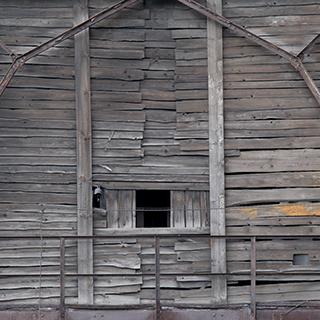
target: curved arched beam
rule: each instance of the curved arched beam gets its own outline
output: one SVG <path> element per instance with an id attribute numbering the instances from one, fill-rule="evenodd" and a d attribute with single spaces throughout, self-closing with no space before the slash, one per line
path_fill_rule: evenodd
<path id="1" fill-rule="evenodd" d="M 273 53 L 278 55 L 282 57 L 287 60 L 296 71 L 299 72 L 313 96 L 320 105 L 320 92 L 318 88 L 303 64 L 301 57 L 303 54 L 296 56 L 266 40 L 249 31 L 245 28 L 218 14 L 204 6 L 193 0 L 176 0 L 201 14 L 227 28 L 237 34 L 265 48 Z M 314 40 L 305 48 L 313 46 L 315 39 Z"/>
<path id="2" fill-rule="evenodd" d="M 0 85 L 0 97 L 8 85 L 19 68 L 23 66 L 26 62 L 32 58 L 37 56 L 43 52 L 57 45 L 65 40 L 70 38 L 93 25 L 117 13 L 123 9 L 132 5 L 136 3 L 141 0 L 124 0 L 108 8 L 101 11 L 87 20 L 77 25 L 72 28 L 67 30 L 59 35 L 48 41 L 15 58 L 12 64 L 2 79 Z"/>
<path id="3" fill-rule="evenodd" d="M 193 0 L 176 0 L 212 20 L 213 20 L 237 34 L 263 47 L 287 60 L 297 72 L 299 72 L 313 96 L 320 105 L 320 92 L 318 88 L 308 72 L 302 62 L 303 54 L 316 43 L 313 39 L 298 56 L 294 55 L 283 49 L 249 31 L 245 28 L 218 14 L 204 6 Z M 15 58 L 12 64 L 0 83 L 0 96 L 1 96 L 13 77 L 17 70 L 32 58 L 53 47 L 67 39 L 72 37 L 87 28 L 133 4 L 140 0 L 124 0 L 111 7 L 103 10 L 97 14 L 80 24 L 64 32 L 52 39 L 20 56 Z"/>

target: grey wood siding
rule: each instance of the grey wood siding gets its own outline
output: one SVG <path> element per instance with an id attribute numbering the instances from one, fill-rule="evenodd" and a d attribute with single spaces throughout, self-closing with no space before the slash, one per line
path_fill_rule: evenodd
<path id="1" fill-rule="evenodd" d="M 229 232 L 260 234 L 265 232 L 278 233 L 297 233 L 313 232 L 318 233 L 320 221 L 316 212 L 319 199 L 319 187 L 317 180 L 319 169 L 318 161 L 319 133 L 318 125 L 320 114 L 319 107 L 300 79 L 298 74 L 290 69 L 288 64 L 261 48 L 225 30 L 224 37 L 225 137 L 226 161 L 226 171 L 227 219 Z M 314 4 L 303 1 L 296 1 L 292 6 L 288 1 L 282 0 L 269 7 L 265 1 L 249 2 L 231 0 L 224 3 L 224 14 L 231 19 L 245 25 L 261 36 L 296 53 L 302 50 L 317 32 L 314 22 L 319 18 L 313 10 Z M 307 68 L 315 77 L 319 68 L 317 61 L 318 47 L 313 50 L 305 59 Z M 234 219 L 248 223 L 247 225 L 236 223 Z M 274 220 L 275 216 L 281 219 L 281 223 Z"/>
<path id="2" fill-rule="evenodd" d="M 0 100 L 0 232 L 1 236 L 36 235 L 69 235 L 76 234 L 77 223 L 76 212 L 75 108 L 74 95 L 74 45 L 71 39 L 33 59 L 19 71 Z M 50 1 L 17 1 L 0 1 L 0 39 L 16 53 L 23 53 L 35 46 L 46 41 L 72 25 L 72 4 L 65 1 L 56 0 Z M 31 273 L 59 273 L 59 241 L 45 240 L 43 242 L 31 240 L 0 240 L 0 273 Z M 37 303 L 40 297 L 43 303 L 59 303 L 59 277 L 37 277 L 1 278 L 1 287 L 0 304 L 29 303 Z M 76 243 L 69 241 L 66 247 L 66 269 L 72 271 L 76 271 Z M 67 301 L 75 301 L 77 284 L 75 279 L 67 279 Z M 1 49 L 0 56 L 0 74 L 4 74 L 9 66 L 10 59 Z"/>
<path id="3" fill-rule="evenodd" d="M 105 186 L 109 203 L 116 214 L 108 217 L 104 209 L 94 209 L 94 234 L 99 235 L 107 234 L 107 225 L 133 233 L 134 218 L 119 213 L 134 209 L 134 189 L 171 189 L 173 209 L 172 225 L 178 228 L 200 228 L 208 232 L 209 222 L 200 202 L 207 202 L 209 178 L 208 151 L 207 30 L 206 19 L 173 1 L 149 0 L 97 25 L 90 30 L 93 146 L 93 184 Z M 318 241 L 296 240 L 294 234 L 319 234 L 320 216 L 319 107 L 301 79 L 285 61 L 224 29 L 224 85 L 226 213 L 227 234 L 292 234 L 292 240 L 257 241 L 257 267 L 259 271 L 307 271 L 319 267 Z M 74 45 L 71 39 L 31 60 L 18 72 L 0 100 L 0 236 L 29 235 L 75 235 L 77 231 L 76 184 L 76 131 L 74 65 Z M 0 274 L 33 273 L 38 276 L 0 278 L 0 304 L 27 304 L 59 302 L 59 279 L 46 277 L 44 273 L 59 272 L 59 243 L 55 240 L 0 240 Z M 319 31 L 319 0 L 224 0 L 223 14 L 263 37 L 297 54 Z M 37 0 L 0 0 L 0 39 L 17 53 L 22 53 L 73 25 L 72 1 L 60 0 L 43 1 Z M 94 272 L 126 272 L 131 274 L 154 271 L 154 241 L 134 238 L 100 240 L 94 241 L 93 258 Z M 209 240 L 182 238 L 161 240 L 161 270 L 168 272 L 210 272 L 212 263 Z M 319 299 L 320 281 L 315 276 L 293 275 L 257 276 L 257 302 L 281 302 Z M 97 278 L 94 283 L 94 303 L 103 304 L 154 303 L 154 276 Z M 193 303 L 211 303 L 212 294 L 211 279 L 206 276 L 168 276 L 161 279 L 161 293 L 164 302 Z M 227 270 L 235 273 L 228 277 L 228 304 L 248 303 L 250 298 L 249 276 L 236 274 L 250 269 L 249 241 L 227 241 Z M 66 271 L 77 271 L 77 245 L 75 241 L 66 241 Z M 319 79 L 319 44 L 304 60 L 314 79 Z M 66 303 L 77 303 L 77 280 L 69 277 L 66 286 Z M 92 0 L 88 2 L 91 15 L 114 1 Z M 311 262 L 306 266 L 293 266 L 293 254 L 308 254 Z M 0 75 L 5 74 L 10 62 L 9 56 L 0 50 Z"/>
<path id="4" fill-rule="evenodd" d="M 204 191 L 171 191 L 171 227 L 180 228 L 202 228 L 209 227 L 209 196 L 208 192 Z"/>
<path id="5" fill-rule="evenodd" d="M 319 106 L 305 86 L 299 75 L 291 69 L 288 63 L 257 46 L 224 30 L 224 84 L 226 179 L 226 222 L 228 234 L 319 234 L 319 186 L 317 178 L 319 170 L 318 159 L 319 138 L 320 132 L 318 126 L 320 114 Z M 269 1 L 250 1 L 224 0 L 224 15 L 248 28 L 264 38 L 296 54 L 302 50 L 318 33 L 319 15 L 315 8 L 318 2 L 280 0 L 273 3 Z M 311 270 L 317 263 L 318 250 L 313 254 L 313 248 L 317 247 L 316 241 L 289 240 L 257 241 L 257 271 L 286 270 L 292 272 Z M 318 293 L 320 286 L 319 279 L 308 276 L 257 276 L 257 302 L 292 301 L 302 299 L 319 299 Z M 227 251 L 227 264 L 229 272 L 238 269 L 250 271 L 249 255 L 250 251 L 248 243 L 241 242 L 228 244 Z M 238 281 L 250 278 L 235 276 L 228 279 L 228 299 L 231 304 L 250 300 L 250 289 L 245 282 Z M 306 67 L 316 79 L 319 71 L 318 46 L 305 59 Z M 311 260 L 309 266 L 293 266 L 293 254 L 308 254 Z M 303 291 L 303 298 L 298 293 Z"/>
<path id="6" fill-rule="evenodd" d="M 106 217 L 107 215 L 106 227 L 111 228 L 134 228 L 136 223 L 135 218 L 136 203 L 135 192 L 134 190 L 106 190 Z"/>
<path id="7" fill-rule="evenodd" d="M 147 1 L 144 7 L 140 4 L 123 12 L 113 19 L 98 24 L 90 32 L 92 88 L 93 126 L 93 176 L 94 182 L 110 189 L 130 188 L 179 189 L 187 188 L 203 190 L 208 189 L 208 147 L 202 145 L 207 137 L 207 78 L 206 19 L 174 2 Z M 90 0 L 90 6 L 93 13 L 104 4 L 98 1 Z"/>

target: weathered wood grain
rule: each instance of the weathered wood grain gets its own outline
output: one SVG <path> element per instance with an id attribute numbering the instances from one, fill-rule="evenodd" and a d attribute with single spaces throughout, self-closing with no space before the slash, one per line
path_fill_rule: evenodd
<path id="1" fill-rule="evenodd" d="M 92 199 L 92 185 L 91 181 L 92 171 L 92 156 L 91 123 L 90 77 L 89 38 L 89 31 L 84 29 L 80 34 L 75 36 L 75 83 L 77 134 L 77 189 L 78 235 L 93 235 Z M 93 273 L 93 251 L 92 240 L 78 240 L 78 273 Z M 78 280 L 78 303 L 93 303 L 93 279 L 88 277 L 83 277 Z M 79 0 L 74 3 L 74 24 L 78 24 L 88 19 L 88 0 Z"/>

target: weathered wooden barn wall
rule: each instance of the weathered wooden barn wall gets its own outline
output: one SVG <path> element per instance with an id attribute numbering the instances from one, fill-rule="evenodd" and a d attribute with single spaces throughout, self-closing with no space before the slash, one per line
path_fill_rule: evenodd
<path id="1" fill-rule="evenodd" d="M 151 188 L 208 190 L 208 147 L 201 147 L 201 143 L 207 134 L 207 85 L 206 20 L 196 13 L 173 1 L 161 1 L 157 0 L 139 4 L 109 20 L 98 24 L 90 30 L 90 42 L 92 86 L 93 132 L 93 182 L 112 189 L 136 189 Z M 90 0 L 89 4 L 92 14 L 106 5 L 104 1 Z"/>
<path id="2" fill-rule="evenodd" d="M 234 36 L 226 31 L 224 40 L 225 120 L 226 150 L 234 150 L 234 156 L 226 158 L 227 204 L 234 207 L 243 206 L 239 211 L 231 210 L 230 218 L 250 220 L 250 228 L 239 226 L 236 232 L 247 230 L 252 233 L 264 233 L 263 224 L 273 225 L 272 232 L 289 232 L 289 226 L 293 233 L 302 233 L 318 232 L 317 202 L 319 198 L 318 167 L 319 129 L 317 124 L 320 113 L 317 103 L 311 96 L 298 74 L 290 69 L 289 65 L 279 58 L 243 39 Z M 313 37 L 317 35 L 317 27 L 319 20 L 316 9 L 318 5 L 310 1 L 298 1 L 293 4 L 289 1 L 279 1 L 275 6 L 265 6 L 263 1 L 253 2 L 248 5 L 240 1 L 227 1 L 224 7 L 225 15 L 244 25 L 265 38 L 295 53 L 301 51 Z M 318 76 L 318 52 L 317 48 L 310 54 L 304 58 L 308 69 L 317 80 Z M 285 202 L 295 202 L 292 206 Z M 299 228 L 292 229 L 294 224 Z"/>
<path id="3" fill-rule="evenodd" d="M 61 45 L 33 59 L 19 71 L 1 98 L 0 125 L 0 232 L 1 236 L 36 235 L 55 235 L 76 234 L 76 183 L 75 134 L 74 71 L 74 45 L 71 39 Z M 23 53 L 35 46 L 44 42 L 73 24 L 73 14 L 71 2 L 58 0 L 48 1 L 18 1 L 0 1 L 0 39 L 18 54 Z M 18 240 L 0 241 L 0 275 L 4 273 L 34 273 L 59 272 L 59 241 L 50 241 Z M 36 303 L 40 296 L 44 302 L 59 302 L 59 278 L 36 277 L 16 278 L 0 278 L 0 303 Z M 70 242 L 67 245 L 67 268 L 73 271 L 76 261 L 76 246 Z M 1 50 L 0 60 L 1 76 L 6 72 L 11 59 Z M 76 280 L 68 281 L 67 297 L 76 296 Z"/>
<path id="4" fill-rule="evenodd" d="M 106 187 L 107 216 L 105 210 L 95 210 L 94 218 L 95 234 L 102 235 L 108 232 L 107 228 L 131 228 L 135 226 L 135 189 L 166 189 L 173 190 L 171 194 L 172 206 L 172 227 L 208 227 L 208 166 L 208 147 L 200 143 L 207 138 L 208 107 L 207 102 L 207 43 L 206 20 L 191 10 L 173 1 L 157 1 L 141 3 L 110 20 L 96 25 L 90 32 L 91 73 L 93 122 L 93 184 Z M 128 244 L 123 238 L 119 243 L 112 245 L 107 241 L 97 241 L 94 250 L 95 261 L 94 266 L 95 272 L 154 272 L 154 240 L 132 240 Z M 103 277 L 95 280 L 94 298 L 96 303 L 119 304 L 154 302 L 155 276 L 116 278 L 110 283 Z M 163 269 L 174 272 L 178 259 L 175 247 L 176 239 L 164 241 L 161 253 L 165 259 Z M 161 280 L 162 287 L 169 287 L 173 296 L 181 281 L 171 277 Z M 96 0 L 89 1 L 91 14 L 104 7 L 106 3 Z"/>
<path id="5" fill-rule="evenodd" d="M 317 233 L 319 219 L 316 201 L 319 197 L 317 178 L 317 149 L 319 108 L 297 73 L 283 60 L 263 49 L 225 30 L 224 35 L 225 150 L 226 160 L 227 230 L 229 234 L 304 234 L 309 231 Z M 133 180 L 132 188 L 141 188 L 141 182 L 154 181 L 158 176 L 147 175 L 147 166 L 151 148 L 148 148 L 151 137 L 147 140 L 149 122 L 154 108 L 162 109 L 174 103 L 160 100 L 167 99 L 174 90 L 177 123 L 175 140 L 165 140 L 180 145 L 181 150 L 201 153 L 202 160 L 208 149 L 207 99 L 202 90 L 207 86 L 206 35 L 205 20 L 192 12 L 179 6 L 169 14 L 161 3 L 162 18 L 160 23 L 155 5 L 151 6 L 151 17 L 155 18 L 154 22 L 147 20 L 144 28 L 150 24 L 155 28 L 152 33 L 162 39 L 153 42 L 153 52 L 157 53 L 156 68 L 162 64 L 160 53 L 166 52 L 166 64 L 168 60 L 169 44 L 175 47 L 175 66 L 167 65 L 165 71 L 175 73 L 175 82 L 149 80 L 151 66 L 143 66 L 146 79 L 141 80 L 143 110 L 134 111 L 144 116 L 145 130 L 142 125 L 141 146 L 143 162 L 136 162 L 129 167 L 124 161 L 122 169 L 133 176 L 113 174 L 113 161 L 108 161 L 97 181 L 108 188 L 128 188 L 128 183 L 120 184 L 118 179 Z M 298 54 L 317 34 L 318 16 L 314 15 L 316 4 L 303 2 L 292 4 L 282 1 L 272 5 L 265 2 L 229 1 L 224 3 L 224 14 L 284 48 Z M 258 271 L 278 270 L 299 271 L 312 270 L 318 263 L 317 242 L 276 240 L 258 242 Z M 305 290 L 307 299 L 319 299 L 316 292 L 319 288 L 316 277 L 298 275 L 294 276 L 259 276 L 257 286 L 257 302 L 290 301 L 300 299 L 300 292 Z M 160 266 L 168 272 L 178 270 L 185 272 L 197 271 L 210 272 L 210 251 L 208 240 L 188 241 L 166 241 L 162 253 L 163 262 Z M 193 303 L 209 303 L 212 294 L 209 277 L 202 276 L 167 277 L 161 281 L 165 302 Z M 227 248 L 228 272 L 250 271 L 250 246 L 248 242 L 229 242 Z M 234 276 L 228 278 L 228 303 L 248 303 L 250 298 L 249 276 Z M 139 279 L 137 284 L 141 284 L 141 302 L 150 302 L 154 297 L 154 280 Z M 146 249 L 142 242 L 140 263 L 145 270 L 154 270 L 152 248 Z M 309 253 L 311 262 L 309 267 L 293 266 L 293 254 Z M 317 80 L 317 49 L 305 60 L 308 68 Z M 176 39 L 175 43 L 162 40 L 168 33 L 167 21 L 172 14 L 175 18 L 173 34 Z M 161 170 L 162 178 L 154 187 L 158 187 L 172 178 Z M 166 94 L 160 96 L 159 89 L 163 82 L 167 87 L 174 82 L 174 88 L 163 90 Z M 105 216 L 100 216 L 97 232 L 103 234 L 101 227 L 107 222 Z M 159 165 L 166 163 L 172 154 L 168 152 Z M 178 12 L 182 10 L 184 20 L 177 22 Z M 157 84 L 157 91 L 147 85 L 152 81 Z M 158 127 L 153 127 L 151 134 L 156 132 L 159 140 Z M 151 51 L 145 51 L 145 57 L 140 62 L 145 61 Z M 157 95 L 154 102 L 150 103 L 152 93 Z M 124 191 L 123 199 L 127 199 L 128 191 Z M 179 97 L 188 97 L 192 100 L 180 100 Z M 153 153 L 163 149 L 153 147 Z M 144 177 L 136 173 L 145 172 Z M 179 181 L 175 174 L 173 181 Z M 181 28 L 187 25 L 189 30 Z M 140 290 L 137 286 L 131 290 Z M 183 54 L 183 60 L 178 59 Z M 155 118 L 160 121 L 159 115 Z"/>
<path id="6" fill-rule="evenodd" d="M 158 1 L 142 3 L 119 14 L 109 21 L 101 22 L 90 30 L 93 148 L 93 184 L 103 186 L 134 211 L 134 190 L 144 188 L 171 189 L 181 202 L 185 199 L 183 214 L 185 220 L 178 220 L 178 227 L 199 228 L 208 233 L 207 209 L 208 171 L 207 31 L 206 19 L 173 1 Z M 319 234 L 319 108 L 297 73 L 282 59 L 224 30 L 224 86 L 226 178 L 226 222 L 228 234 Z M 0 100 L 1 193 L 0 198 L 1 235 L 36 234 L 76 234 L 76 177 L 74 73 L 74 43 L 69 40 L 29 62 L 16 76 Z M 245 26 L 265 38 L 297 53 L 316 35 L 319 28 L 319 1 L 293 0 L 266 1 L 225 0 L 223 4 L 224 15 Z M 73 24 L 72 2 L 25 0 L 4 1 L 0 0 L 0 39 L 16 52 L 21 52 L 52 37 Z M 132 239 L 96 240 L 94 244 L 94 272 L 136 273 L 154 271 L 154 240 Z M 320 259 L 317 241 L 292 240 L 257 241 L 257 268 L 261 271 L 304 271 L 318 268 Z M 0 247 L 0 273 L 58 272 L 59 253 L 57 241 L 2 241 Z M 154 276 L 121 277 L 98 277 L 94 283 L 94 302 L 100 304 L 154 303 Z M 202 239 L 183 239 L 161 240 L 161 270 L 167 272 L 209 272 L 211 266 L 209 241 Z M 320 283 L 315 276 L 291 276 L 275 275 L 257 277 L 257 302 L 276 302 L 318 299 Z M 48 278 L 44 276 L 31 278 L 1 278 L 0 304 L 23 303 L 58 302 L 59 282 L 57 278 Z M 161 295 L 164 302 L 193 303 L 210 303 L 212 293 L 210 277 L 205 276 L 167 276 L 161 280 Z M 229 241 L 227 248 L 228 272 L 250 271 L 250 245 L 248 241 Z M 228 303 L 248 303 L 250 299 L 249 276 L 235 275 L 228 277 Z M 133 234 L 134 218 L 109 221 L 105 209 L 95 209 L 94 214 L 94 234 L 108 234 L 106 226 L 125 227 Z M 314 79 L 319 79 L 318 46 L 304 60 Z M 67 271 L 75 270 L 77 252 L 75 243 L 67 241 Z M 77 283 L 74 278 L 67 282 L 67 302 L 77 302 Z M 293 266 L 293 254 L 309 254 L 310 266 Z M 186 215 L 188 192 L 198 199 L 192 218 Z M 106 6 L 106 0 L 89 0 L 90 15 Z M 1 75 L 5 72 L 11 59 L 1 53 Z"/>
<path id="7" fill-rule="evenodd" d="M 227 230 L 228 234 L 319 234 L 319 165 L 318 161 L 320 109 L 298 74 L 282 59 L 269 53 L 264 49 L 233 35 L 228 31 L 224 32 L 224 89 L 226 168 Z M 257 34 L 291 52 L 297 54 L 318 34 L 319 18 L 319 1 L 248 1 L 226 0 L 224 4 L 224 15 L 246 27 Z M 312 249 L 318 247 L 317 241 L 292 240 L 288 241 L 280 240 L 257 242 L 257 270 L 264 271 L 268 270 L 307 271 L 319 267 L 319 251 Z M 319 290 L 320 284 L 316 276 L 257 276 L 257 300 L 262 302 L 307 299 L 319 299 Z M 229 271 L 236 269 L 249 270 L 248 253 L 250 249 L 248 243 L 235 243 L 230 245 L 227 255 Z M 318 79 L 319 65 L 318 46 L 304 60 L 314 79 Z M 249 299 L 249 287 L 234 287 L 230 284 L 229 301 L 244 301 Z M 293 266 L 293 254 L 309 254 L 310 266 Z M 273 282 L 267 285 L 266 279 Z M 229 151 L 234 156 L 228 156 Z"/>

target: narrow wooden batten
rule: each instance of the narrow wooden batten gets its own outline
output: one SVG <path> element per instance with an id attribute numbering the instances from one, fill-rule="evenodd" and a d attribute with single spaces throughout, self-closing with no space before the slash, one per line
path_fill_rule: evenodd
<path id="1" fill-rule="evenodd" d="M 208 18 L 207 22 L 208 56 L 208 86 L 209 116 L 209 145 L 210 195 L 210 235 L 225 235 L 225 197 L 224 168 L 224 129 L 223 106 L 223 60 L 222 37 L 222 26 Z M 223 239 L 211 239 L 211 271 L 215 273 L 226 273 L 226 241 Z M 225 276 L 214 276 L 212 281 L 213 295 L 213 303 L 225 303 L 227 299 L 227 285 Z M 220 14 L 222 13 L 222 0 L 207 0 L 208 8 Z"/>
<path id="2" fill-rule="evenodd" d="M 93 233 L 92 192 L 92 150 L 91 115 L 90 78 L 89 35 L 89 28 L 75 36 L 75 85 L 77 142 L 77 219 L 78 235 L 83 236 L 92 235 Z M 78 272 L 84 274 L 93 274 L 93 247 L 92 240 L 78 240 Z M 78 277 L 78 304 L 93 304 L 93 277 Z M 88 19 L 88 0 L 75 0 L 74 5 L 74 24 L 76 25 Z"/>

